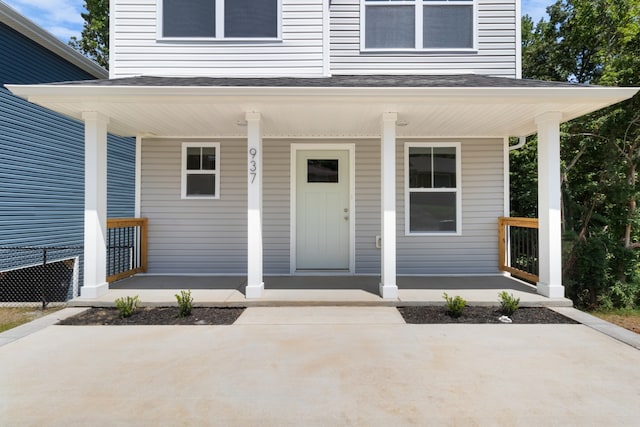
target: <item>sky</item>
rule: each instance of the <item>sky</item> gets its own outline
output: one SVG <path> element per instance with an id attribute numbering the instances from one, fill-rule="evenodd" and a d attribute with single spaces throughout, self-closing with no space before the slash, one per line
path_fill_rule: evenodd
<path id="1" fill-rule="evenodd" d="M 84 10 L 84 0 L 0 0 L 16 10 L 23 15 L 48 31 L 64 42 L 67 43 L 71 36 L 79 37 L 84 21 L 80 15 Z M 542 17 L 546 17 L 545 8 L 554 2 L 554 0 L 522 0 L 522 15 L 527 14 L 532 16 L 534 22 L 539 21 Z"/>

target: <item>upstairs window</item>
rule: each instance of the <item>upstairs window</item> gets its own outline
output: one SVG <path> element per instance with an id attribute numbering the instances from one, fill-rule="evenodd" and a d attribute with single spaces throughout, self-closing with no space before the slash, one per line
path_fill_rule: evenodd
<path id="1" fill-rule="evenodd" d="M 361 28 L 365 28 L 361 35 L 362 48 L 366 50 L 404 50 L 408 49 L 447 50 L 467 50 L 474 49 L 474 0 L 361 0 L 362 4 L 361 9 Z"/>
<path id="2" fill-rule="evenodd" d="M 162 21 L 161 37 L 166 38 L 247 39 L 274 39 L 279 37 L 279 22 L 280 0 L 160 0 L 162 4 Z"/>

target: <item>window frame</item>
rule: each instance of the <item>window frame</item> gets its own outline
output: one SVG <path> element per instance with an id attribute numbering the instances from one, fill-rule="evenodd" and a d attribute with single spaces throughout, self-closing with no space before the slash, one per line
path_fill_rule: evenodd
<path id="1" fill-rule="evenodd" d="M 221 166 L 220 143 L 214 142 L 183 142 L 181 146 L 181 199 L 186 200 L 215 200 L 220 199 L 220 175 Z M 187 170 L 187 148 L 215 148 L 216 151 L 215 170 Z M 215 181 L 214 196 L 204 195 L 206 196 L 188 195 L 187 192 L 187 174 L 210 175 L 214 175 Z"/>
<path id="2" fill-rule="evenodd" d="M 436 53 L 478 53 L 478 25 L 477 0 L 370 0 L 360 0 L 360 51 L 364 53 L 407 52 Z M 425 48 L 423 41 L 423 9 L 425 5 L 430 6 L 472 6 L 472 46 L 461 48 L 439 48 L 431 47 Z M 366 7 L 407 6 L 411 6 L 414 5 L 415 33 L 415 44 L 413 48 L 366 48 Z"/>
<path id="3" fill-rule="evenodd" d="M 163 8 L 164 4 L 164 0 L 156 0 L 156 37 L 158 41 L 171 42 L 213 42 L 236 43 L 257 43 L 282 42 L 282 0 L 277 0 L 277 33 L 276 37 L 224 37 L 225 23 L 224 5 L 226 0 L 210 0 L 215 2 L 215 9 L 216 13 L 215 26 L 216 37 L 192 37 L 188 36 L 180 37 L 164 37 L 163 21 L 164 13 Z"/>
<path id="4" fill-rule="evenodd" d="M 404 144 L 404 204 L 405 236 L 462 236 L 462 167 L 461 150 L 462 144 L 459 142 L 408 142 Z M 456 186 L 449 188 L 420 188 L 410 189 L 409 164 L 409 158 L 410 148 L 417 148 L 455 148 L 456 162 Z M 438 232 L 434 231 L 422 232 L 412 232 L 410 225 L 410 195 L 415 192 L 432 193 L 456 193 L 456 232 Z"/>

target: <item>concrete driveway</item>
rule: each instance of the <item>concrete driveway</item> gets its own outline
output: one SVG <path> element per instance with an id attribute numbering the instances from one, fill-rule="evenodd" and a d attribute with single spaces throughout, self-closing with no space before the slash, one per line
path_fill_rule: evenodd
<path id="1" fill-rule="evenodd" d="M 52 326 L 0 347 L 0 424 L 8 426 L 34 425 L 87 426 L 117 425 L 314 426 L 360 425 L 365 426 L 439 425 L 570 426 L 637 426 L 640 418 L 640 351 L 583 325 L 406 325 L 392 307 L 282 307 L 278 308 L 249 308 L 233 326 L 152 326 L 92 327 Z"/>

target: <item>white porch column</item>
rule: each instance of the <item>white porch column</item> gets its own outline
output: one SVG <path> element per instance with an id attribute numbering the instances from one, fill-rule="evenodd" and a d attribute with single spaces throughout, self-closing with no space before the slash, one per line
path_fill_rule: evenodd
<path id="1" fill-rule="evenodd" d="M 561 216 L 560 133 L 560 122 L 562 118 L 562 114 L 558 112 L 549 112 L 536 117 L 536 123 L 538 130 L 538 199 L 539 221 L 539 274 L 540 280 L 537 285 L 538 293 L 551 298 L 564 298 L 564 288 L 562 284 Z"/>
<path id="2" fill-rule="evenodd" d="M 84 112 L 82 116 L 85 124 L 85 184 L 84 243 L 84 283 L 81 289 L 81 298 L 96 298 L 108 292 L 108 284 L 106 280 L 106 243 L 107 229 L 106 225 L 107 211 L 107 126 L 109 119 L 97 112 Z"/>
<path id="3" fill-rule="evenodd" d="M 381 156 L 381 204 L 382 216 L 381 220 L 382 230 L 381 269 L 380 295 L 385 299 L 398 299 L 398 288 L 396 282 L 396 192 L 395 188 L 396 172 L 396 131 L 397 113 L 384 113 L 382 117 Z"/>
<path id="4" fill-rule="evenodd" d="M 248 241 L 247 277 L 246 298 L 261 298 L 264 292 L 263 271 L 262 215 L 262 153 L 261 118 L 260 113 L 251 112 L 246 114 L 248 142 L 248 176 L 248 190 L 247 194 L 248 200 L 248 221 L 247 225 Z"/>

